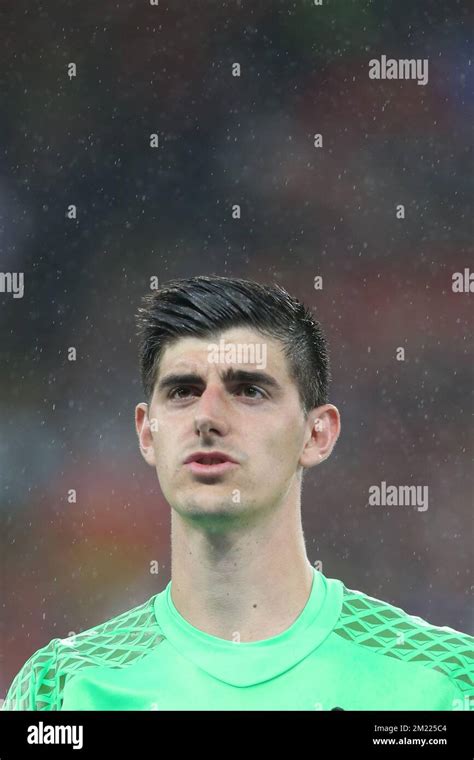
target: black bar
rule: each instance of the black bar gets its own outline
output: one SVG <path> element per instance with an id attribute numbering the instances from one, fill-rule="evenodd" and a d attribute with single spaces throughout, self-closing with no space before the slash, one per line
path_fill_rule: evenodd
<path id="1" fill-rule="evenodd" d="M 304 753 L 312 758 L 329 758 L 339 756 L 341 752 L 357 750 L 373 757 L 446 757 L 473 760 L 473 715 L 468 711 L 349 711 L 334 709 L 330 711 L 125 711 L 72 711 L 0 712 L 0 760 L 16 760 L 20 757 L 93 758 L 102 757 L 106 760 L 127 757 L 139 760 L 143 755 L 160 757 L 189 750 L 195 757 L 197 753 L 212 751 L 222 754 L 238 749 L 253 756 L 260 743 L 266 758 L 273 745 L 280 755 Z M 64 726 L 63 737 L 69 739 L 70 744 L 60 743 L 61 735 L 56 727 Z M 28 735 L 37 740 L 43 739 L 42 745 L 27 742 Z M 46 743 L 49 738 L 57 740 L 56 744 Z"/>

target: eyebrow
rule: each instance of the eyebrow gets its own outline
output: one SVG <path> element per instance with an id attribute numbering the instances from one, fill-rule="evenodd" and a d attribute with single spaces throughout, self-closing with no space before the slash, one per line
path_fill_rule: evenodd
<path id="1" fill-rule="evenodd" d="M 282 387 L 272 376 L 264 372 L 256 371 L 237 370 L 230 368 L 220 373 L 221 379 L 226 383 L 233 383 L 237 382 L 244 383 L 257 383 L 281 391 Z M 176 385 L 204 385 L 203 377 L 196 373 L 173 373 L 166 376 L 160 380 L 157 387 L 159 393 Z"/>

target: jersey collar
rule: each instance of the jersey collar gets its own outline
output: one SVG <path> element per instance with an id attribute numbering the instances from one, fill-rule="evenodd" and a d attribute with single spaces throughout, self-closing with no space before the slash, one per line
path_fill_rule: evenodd
<path id="1" fill-rule="evenodd" d="M 163 591 L 155 596 L 154 609 L 157 622 L 169 644 L 184 657 L 212 676 L 234 686 L 245 687 L 272 679 L 293 667 L 319 646 L 331 632 L 340 616 L 343 591 L 341 580 L 327 578 L 313 567 L 314 576 L 311 591 L 304 609 L 290 627 L 276 636 L 258 641 L 238 643 L 208 634 L 190 624 L 175 608 L 171 595 L 171 580 Z"/>

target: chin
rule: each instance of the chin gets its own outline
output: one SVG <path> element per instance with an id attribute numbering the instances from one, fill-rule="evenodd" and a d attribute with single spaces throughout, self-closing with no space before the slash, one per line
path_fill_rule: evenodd
<path id="1" fill-rule="evenodd" d="M 242 503 L 233 503 L 230 497 L 221 498 L 216 494 L 206 493 L 204 492 L 198 496 L 194 492 L 188 499 L 180 500 L 175 508 L 177 512 L 187 517 L 196 516 L 212 515 L 217 517 L 218 515 L 227 516 L 232 515 L 241 510 Z"/>
<path id="2" fill-rule="evenodd" d="M 213 512 L 220 511 L 224 513 L 235 512 L 236 508 L 240 506 L 239 504 L 234 504 L 230 501 L 224 500 L 214 497 L 207 497 L 203 496 L 202 498 L 195 498 L 188 502 L 184 509 L 187 511 L 192 510 L 196 512 Z"/>

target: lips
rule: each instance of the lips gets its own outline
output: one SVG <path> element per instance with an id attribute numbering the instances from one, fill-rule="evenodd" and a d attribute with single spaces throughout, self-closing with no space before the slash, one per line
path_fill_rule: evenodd
<path id="1" fill-rule="evenodd" d="M 224 475 L 238 466 L 238 463 L 231 457 L 223 452 L 217 452 L 195 452 L 186 459 L 184 464 L 195 477 L 204 478 L 204 482 L 211 483 L 215 482 L 215 478 Z"/>
<path id="2" fill-rule="evenodd" d="M 202 465 L 216 465 L 228 462 L 235 463 L 234 459 L 228 455 L 222 452 L 196 452 L 191 455 L 185 460 L 185 464 L 196 462 Z"/>

